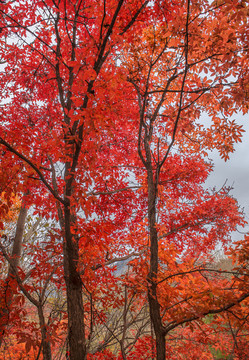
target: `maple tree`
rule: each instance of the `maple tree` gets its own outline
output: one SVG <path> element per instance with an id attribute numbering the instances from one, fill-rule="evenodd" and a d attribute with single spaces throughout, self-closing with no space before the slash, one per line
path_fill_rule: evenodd
<path id="1" fill-rule="evenodd" d="M 96 206 L 91 196 L 87 198 L 83 195 L 90 190 L 93 182 L 105 184 L 105 179 L 111 178 L 110 187 L 117 183 L 127 185 L 126 173 L 113 177 L 115 170 L 108 165 L 108 143 L 102 140 L 112 118 L 103 107 L 103 100 L 106 83 L 111 83 L 114 67 L 108 56 L 111 52 L 116 54 L 124 36 L 131 36 L 131 29 L 138 31 L 144 23 L 135 21 L 149 2 L 126 2 L 122 1 L 116 2 L 101 3 L 94 1 L 86 5 L 83 1 L 69 2 L 35 2 L 31 4 L 23 2 L 16 4 L 6 3 L 1 7 L 2 37 L 6 52 L 1 54 L 1 58 L 8 61 L 5 68 L 6 78 L 1 80 L 9 86 L 2 86 L 2 97 L 6 99 L 13 97 L 2 113 L 2 118 L 9 119 L 1 130 L 1 144 L 25 162 L 24 176 L 29 179 L 27 186 L 32 196 L 32 202 L 41 202 L 41 192 L 35 190 L 38 183 L 34 180 L 38 176 L 49 191 L 49 195 L 42 199 L 43 212 L 47 212 L 47 207 L 52 199 L 54 204 L 50 215 L 56 215 L 60 223 L 64 240 L 64 270 L 67 292 L 67 303 L 69 327 L 68 336 L 71 359 L 86 358 L 84 311 L 82 300 L 82 284 L 78 270 L 79 256 L 79 242 L 87 242 L 90 234 L 80 236 L 78 230 L 86 221 L 77 215 L 77 210 L 81 208 L 87 217 L 95 211 Z M 9 44 L 5 39 L 15 33 L 17 41 Z M 13 135 L 18 132 L 20 136 L 19 146 L 15 146 Z M 20 116 L 20 122 L 11 125 L 10 117 L 15 118 Z M 107 163 L 103 172 L 100 167 L 107 158 Z M 27 126 L 34 130 L 27 136 Z M 114 144 L 114 149 L 119 146 L 117 137 Z M 95 212 L 105 211 L 108 215 L 109 209 L 105 208 Z M 152 10 L 148 8 L 148 16 L 152 16 Z M 22 44 L 18 43 L 18 36 L 23 39 Z M 98 112 L 98 123 L 93 117 Z M 106 115 L 99 122 L 104 110 Z M 114 198 L 113 204 L 114 210 L 117 205 Z M 97 178 L 91 172 L 99 173 Z M 117 221 L 123 221 L 121 214 Z M 119 68 L 115 77 L 119 78 Z M 113 90 L 105 100 L 111 97 Z M 64 174 L 60 176 L 61 167 Z M 86 145 L 82 151 L 82 143 Z M 117 151 L 117 157 L 122 155 Z M 99 152 L 100 145 L 103 151 Z"/>
<path id="2" fill-rule="evenodd" d="M 239 108 L 247 112 L 245 83 L 247 78 L 247 6 L 239 2 L 228 1 L 216 3 L 188 1 L 178 2 L 127 0 L 111 1 L 72 1 L 38 0 L 32 1 L 3 2 L 0 9 L 1 42 L 0 57 L 4 67 L 0 81 L 2 98 L 0 140 L 4 168 L 13 168 L 13 174 L 2 174 L 7 199 L 12 192 L 26 193 L 26 204 L 34 206 L 37 213 L 58 222 L 60 230 L 56 241 L 62 248 L 68 319 L 69 360 L 86 359 L 94 323 L 93 302 L 112 301 L 99 290 L 100 284 L 108 284 L 106 277 L 110 276 L 116 289 L 116 282 L 107 266 L 113 264 L 117 257 L 134 257 L 134 274 L 129 281 L 141 292 L 141 303 L 146 302 L 144 295 L 147 291 L 151 319 L 155 333 L 157 360 L 165 359 L 165 336 L 179 325 L 201 319 L 210 313 L 225 310 L 248 296 L 245 288 L 237 297 L 227 296 L 226 306 L 220 306 L 218 290 L 215 300 L 208 302 L 210 290 L 207 283 L 196 272 L 192 280 L 197 286 L 207 287 L 194 304 L 181 310 L 174 303 L 181 295 L 183 300 L 190 296 L 188 282 L 195 265 L 188 260 L 186 253 L 194 255 L 208 254 L 220 240 L 225 245 L 229 240 L 229 232 L 243 222 L 235 200 L 230 197 L 226 189 L 214 193 L 204 190 L 203 184 L 211 169 L 210 164 L 204 160 L 207 150 L 217 148 L 225 160 L 234 144 L 241 139 L 242 128 L 229 118 Z M 185 273 L 184 291 L 163 279 Z M 40 251 L 42 272 L 34 275 L 36 283 L 43 272 L 52 271 L 44 253 Z M 201 124 L 201 113 L 208 113 L 213 124 L 206 128 Z M 139 351 L 151 339 L 145 336 L 132 345 Z M 167 304 L 171 301 L 177 315 L 167 311 Z M 183 269 L 174 263 L 180 259 L 184 260 Z M 120 341 L 121 353 L 125 359 L 124 342 Z M 42 357 L 49 359 L 49 350 Z M 43 334 L 43 345 L 48 335 Z M 204 298 L 206 302 L 205 308 L 201 304 Z M 41 324 L 41 329 L 46 330 L 46 326 Z"/>
<path id="3" fill-rule="evenodd" d="M 189 206 L 185 207 L 185 215 L 189 217 L 185 222 L 182 213 L 180 224 L 175 218 L 170 227 L 167 223 L 169 206 L 167 202 L 168 198 L 176 204 L 174 196 L 170 196 L 169 173 L 175 146 L 181 151 L 190 154 L 197 151 L 205 154 L 206 149 L 217 148 L 224 159 L 228 158 L 229 151 L 233 151 L 233 144 L 241 138 L 241 127 L 228 119 L 238 109 L 231 88 L 240 82 L 241 70 L 240 63 L 247 44 L 240 42 L 242 32 L 235 27 L 247 23 L 246 13 L 239 4 L 229 3 L 213 4 L 188 1 L 178 10 L 176 21 L 169 22 L 156 19 L 143 31 L 141 43 L 141 34 L 128 49 L 126 57 L 128 65 L 129 80 L 136 90 L 140 121 L 138 136 L 138 153 L 146 171 L 146 186 L 148 194 L 148 217 L 150 244 L 150 263 L 148 277 L 148 296 L 151 318 L 156 333 L 157 359 L 165 359 L 165 337 L 168 331 L 163 321 L 161 311 L 164 307 L 160 298 L 160 289 L 158 285 L 160 274 L 159 264 L 162 260 L 160 249 L 163 238 L 168 238 L 178 230 L 193 229 L 198 222 L 188 214 Z M 204 110 L 213 119 L 210 129 L 205 129 L 198 120 Z M 200 199 L 195 202 L 200 206 L 194 210 L 195 217 L 199 212 L 207 221 L 207 216 L 201 208 L 205 202 L 196 188 Z M 189 321 L 188 315 L 182 323 Z M 234 14 L 235 8 L 238 13 Z"/>

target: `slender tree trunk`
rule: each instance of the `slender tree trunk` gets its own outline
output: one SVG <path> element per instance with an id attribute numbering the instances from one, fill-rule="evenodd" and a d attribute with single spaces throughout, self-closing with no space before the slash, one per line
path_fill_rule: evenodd
<path id="1" fill-rule="evenodd" d="M 68 332 L 69 354 L 69 360 L 86 360 L 86 354 L 85 327 L 84 320 L 84 310 L 82 294 L 82 282 L 77 268 L 78 264 L 79 256 L 78 240 L 77 236 L 72 236 L 71 227 L 74 223 L 70 211 L 70 206 L 65 206 L 64 211 L 65 228 L 64 243 L 64 274 L 66 285 L 68 320 Z"/>
<path id="2" fill-rule="evenodd" d="M 43 360 L 52 360 L 51 347 L 49 340 L 48 342 L 47 329 L 47 324 L 46 324 L 43 312 L 43 309 L 41 304 L 40 303 L 38 307 L 37 307 L 40 325 L 41 332 L 42 338 L 42 348 Z"/>
<path id="3" fill-rule="evenodd" d="M 160 306 L 157 300 L 153 295 L 153 292 L 155 295 L 156 291 L 152 288 L 156 286 L 153 283 L 150 290 L 149 288 L 148 294 L 148 298 L 150 311 L 150 315 L 154 330 L 156 341 L 156 359 L 159 360 L 165 360 L 166 354 L 166 345 L 165 334 L 162 326 L 160 312 Z"/>
<path id="4" fill-rule="evenodd" d="M 165 360 L 166 352 L 165 347 L 166 345 L 164 329 L 162 323 L 160 311 L 160 305 L 157 298 L 157 287 L 158 265 L 158 236 L 156 226 L 156 210 L 157 188 L 157 184 L 153 177 L 153 173 L 152 166 L 149 166 L 147 170 L 148 192 L 148 213 L 149 225 L 150 247 L 150 267 L 148 277 L 148 298 L 150 313 L 151 322 L 152 322 L 155 334 L 156 340 L 156 360 Z"/>
<path id="5" fill-rule="evenodd" d="M 22 249 L 22 244 L 26 219 L 28 210 L 24 203 L 23 203 L 21 207 L 17 222 L 16 230 L 14 239 L 13 244 L 12 252 L 11 256 L 12 260 L 12 266 L 16 269 L 19 265 Z M 14 276 L 13 272 L 13 268 L 9 265 L 8 277 L 12 277 Z"/>
<path id="6" fill-rule="evenodd" d="M 14 275 L 14 270 L 18 267 L 20 260 L 22 248 L 22 244 L 26 219 L 28 210 L 25 204 L 25 193 L 24 195 L 22 204 L 17 221 L 16 229 L 15 234 L 13 241 L 13 246 L 11 256 L 12 262 L 12 266 L 9 266 L 8 274 L 5 281 L 4 288 L 1 290 L 5 297 L 5 305 L 0 311 L 0 348 L 3 341 L 5 330 L 8 325 L 9 318 L 9 314 L 11 310 L 11 305 L 13 298 L 15 292 L 13 287 Z"/>

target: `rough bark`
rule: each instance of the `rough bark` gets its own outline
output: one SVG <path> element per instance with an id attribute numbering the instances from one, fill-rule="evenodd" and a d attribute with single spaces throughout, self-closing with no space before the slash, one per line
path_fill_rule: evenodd
<path id="1" fill-rule="evenodd" d="M 65 206 L 64 211 L 65 231 L 63 252 L 64 250 L 64 274 L 66 285 L 67 302 L 68 320 L 68 330 L 69 356 L 70 360 L 85 360 L 87 351 L 86 350 L 85 331 L 84 316 L 84 308 L 82 295 L 82 282 L 79 273 L 77 269 L 79 257 L 78 241 L 77 236 L 73 236 L 71 232 L 72 218 L 70 206 Z"/>
<path id="2" fill-rule="evenodd" d="M 37 307 L 39 319 L 40 326 L 42 338 L 42 345 L 41 343 L 42 348 L 43 360 L 52 360 L 51 345 L 49 341 L 48 342 L 47 329 L 47 324 L 46 324 L 43 312 L 42 304 L 38 304 L 40 305 Z"/>
<path id="3" fill-rule="evenodd" d="M 160 311 L 160 305 L 157 298 L 157 286 L 158 264 L 158 236 L 156 226 L 156 203 L 157 193 L 156 182 L 153 178 L 153 171 L 151 167 L 147 168 L 148 192 L 148 213 L 149 225 L 150 247 L 150 267 L 148 277 L 148 299 L 150 311 L 150 315 L 154 330 L 156 339 L 156 360 L 165 360 L 166 353 L 165 344 L 166 346 L 164 329 L 162 323 Z"/>

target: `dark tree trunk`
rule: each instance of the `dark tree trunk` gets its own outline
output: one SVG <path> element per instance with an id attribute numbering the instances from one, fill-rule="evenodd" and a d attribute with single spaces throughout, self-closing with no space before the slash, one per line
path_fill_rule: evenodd
<path id="1" fill-rule="evenodd" d="M 65 206 L 64 211 L 65 228 L 64 243 L 64 273 L 66 285 L 68 320 L 68 334 L 69 356 L 69 360 L 86 360 L 86 354 L 85 328 L 84 319 L 84 310 L 82 294 L 82 284 L 80 276 L 77 269 L 79 257 L 78 240 L 77 236 L 73 236 L 71 230 L 71 226 L 73 226 L 74 222 L 71 215 L 70 206 Z"/>
<path id="2" fill-rule="evenodd" d="M 156 360 L 165 360 L 166 353 L 165 346 L 166 346 L 165 335 L 160 312 L 160 305 L 157 298 L 157 288 L 158 266 L 158 236 L 156 226 L 156 210 L 157 188 L 157 181 L 153 177 L 153 172 L 152 167 L 148 166 L 147 172 L 148 190 L 148 213 L 149 225 L 150 247 L 150 267 L 148 277 L 148 298 L 150 313 L 151 322 L 152 322 L 155 334 L 156 340 Z"/>
<path id="3" fill-rule="evenodd" d="M 42 348 L 43 360 L 52 360 L 51 347 L 50 343 L 48 339 L 47 332 L 47 326 L 44 317 L 42 305 L 40 304 L 41 305 L 37 307 L 38 311 L 40 326 L 42 337 L 42 345 L 41 343 Z"/>

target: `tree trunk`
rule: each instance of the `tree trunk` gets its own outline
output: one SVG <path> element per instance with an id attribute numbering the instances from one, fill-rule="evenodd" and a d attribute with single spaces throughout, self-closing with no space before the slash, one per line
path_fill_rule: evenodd
<path id="1" fill-rule="evenodd" d="M 47 326 L 45 322 L 42 305 L 40 303 L 37 309 L 38 309 L 39 320 L 42 337 L 42 345 L 41 343 L 42 348 L 43 360 L 52 360 L 51 347 L 49 340 L 48 342 L 47 330 Z"/>
<path id="2" fill-rule="evenodd" d="M 153 171 L 151 166 L 147 170 L 148 192 L 148 215 L 149 225 L 150 247 L 150 267 L 148 277 L 148 298 L 150 313 L 151 322 L 152 322 L 155 334 L 156 340 L 156 360 L 165 360 L 166 352 L 165 347 L 166 345 L 164 329 L 162 323 L 160 311 L 160 305 L 157 298 L 157 287 L 158 265 L 158 236 L 156 226 L 156 211 L 157 185 L 153 178 Z"/>
<path id="3" fill-rule="evenodd" d="M 5 330 L 8 324 L 9 318 L 9 314 L 11 310 L 11 304 L 13 299 L 14 293 L 14 289 L 12 288 L 14 279 L 14 269 L 16 269 L 19 264 L 22 248 L 22 244 L 23 238 L 26 219 L 28 210 L 25 205 L 25 193 L 24 195 L 22 204 L 17 221 L 16 229 L 15 234 L 13 241 L 13 246 L 11 256 L 12 262 L 12 266 L 9 266 L 8 274 L 5 281 L 4 287 L 2 290 L 5 297 L 5 307 L 1 308 L 0 319 L 0 348 L 3 341 Z"/>
<path id="4" fill-rule="evenodd" d="M 153 283 L 148 291 L 148 297 L 150 312 L 150 317 L 152 322 L 156 340 L 156 359 L 159 360 L 165 360 L 166 354 L 166 343 L 164 330 L 161 322 L 160 309 L 160 305 L 154 295 L 157 291 L 152 289 L 156 286 Z"/>
<path id="5" fill-rule="evenodd" d="M 23 203 L 21 207 L 17 222 L 16 230 L 14 239 L 13 244 L 12 252 L 11 256 L 12 260 L 12 266 L 16 269 L 19 265 L 21 254 L 22 248 L 22 244 L 24 232 L 25 224 L 28 210 Z M 9 265 L 8 277 L 12 276 L 13 277 L 14 276 L 13 272 L 13 268 Z"/>
<path id="6" fill-rule="evenodd" d="M 63 252 L 64 250 L 64 274 L 66 285 L 67 301 L 68 323 L 68 333 L 69 355 L 69 360 L 86 360 L 86 355 L 85 327 L 84 320 L 84 310 L 82 294 L 82 282 L 77 268 L 79 259 L 78 238 L 72 235 L 71 228 L 74 223 L 70 211 L 70 206 L 65 206 L 64 210 L 65 230 Z"/>

